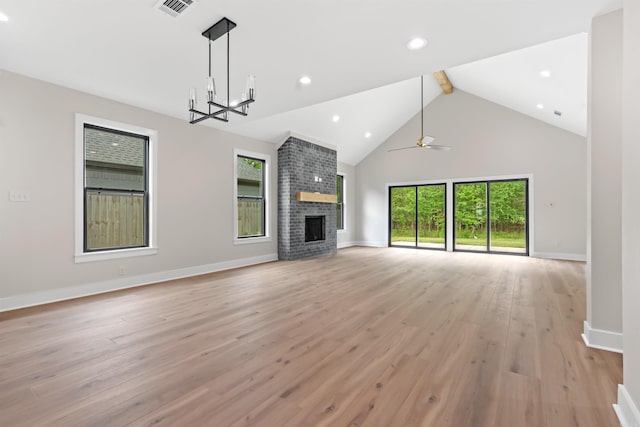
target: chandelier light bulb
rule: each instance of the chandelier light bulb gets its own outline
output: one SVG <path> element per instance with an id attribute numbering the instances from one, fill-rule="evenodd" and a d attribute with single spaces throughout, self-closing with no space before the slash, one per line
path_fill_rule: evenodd
<path id="1" fill-rule="evenodd" d="M 213 77 L 209 76 L 206 81 L 207 95 L 207 101 L 210 102 L 215 102 L 216 92 L 215 82 Z"/>
<path id="2" fill-rule="evenodd" d="M 189 100 L 188 107 L 189 105 L 189 110 L 194 109 L 197 107 L 197 103 L 196 90 L 195 88 L 190 88 L 189 96 Z"/>
<path id="3" fill-rule="evenodd" d="M 251 75 L 248 75 L 246 85 L 246 91 L 248 95 L 248 99 L 254 100 L 255 90 L 255 76 Z"/>

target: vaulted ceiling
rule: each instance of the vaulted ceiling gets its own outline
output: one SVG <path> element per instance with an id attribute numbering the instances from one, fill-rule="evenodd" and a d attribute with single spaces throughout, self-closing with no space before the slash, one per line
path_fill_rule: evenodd
<path id="1" fill-rule="evenodd" d="M 320 1 L 274 0 L 259 2 L 244 0 L 197 0 L 179 17 L 172 17 L 154 7 L 157 0 L 64 0 L 48 1 L 0 0 L 0 11 L 10 19 L 0 23 L 0 68 L 187 120 L 187 98 L 190 87 L 196 87 L 202 100 L 207 72 L 207 41 L 200 33 L 225 16 L 238 24 L 230 35 L 231 57 L 231 99 L 240 95 L 246 74 L 256 75 L 256 102 L 250 106 L 249 117 L 232 116 L 229 124 L 209 120 L 195 126 L 211 126 L 277 143 L 291 131 L 336 145 L 340 161 L 356 164 L 419 111 L 419 77 L 444 68 L 456 87 L 579 134 L 586 133 L 586 90 L 587 32 L 593 16 L 621 7 L 622 0 L 412 0 L 403 1 L 327 0 Z M 222 38 L 213 44 L 213 66 L 219 89 L 225 87 L 225 43 Z M 426 103 L 442 93 L 433 79 L 426 78 L 425 99 Z M 427 46 L 418 50 L 407 50 L 406 43 L 417 35 L 429 40 Z M 302 85 L 298 79 L 305 74 L 311 78 L 311 85 Z M 550 78 L 540 78 L 543 68 L 551 71 Z"/>

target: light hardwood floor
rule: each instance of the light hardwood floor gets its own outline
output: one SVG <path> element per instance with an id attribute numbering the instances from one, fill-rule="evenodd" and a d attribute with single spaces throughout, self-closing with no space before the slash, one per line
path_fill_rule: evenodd
<path id="1" fill-rule="evenodd" d="M 155 285 L 0 315 L 0 426 L 235 426 L 255 425 L 271 427 L 318 426 L 619 426 L 611 405 L 616 401 L 616 385 L 622 382 L 622 356 L 585 347 L 580 336 L 585 315 L 584 263 L 535 259 L 524 257 L 396 249 L 348 248 L 334 256 L 294 262 L 278 262 Z"/>

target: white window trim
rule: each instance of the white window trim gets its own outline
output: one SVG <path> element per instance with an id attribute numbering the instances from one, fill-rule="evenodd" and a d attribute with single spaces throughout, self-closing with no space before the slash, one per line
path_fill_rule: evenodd
<path id="1" fill-rule="evenodd" d="M 75 141 L 74 154 L 75 160 L 74 191 L 75 195 L 74 220 L 75 263 L 80 263 L 139 256 L 152 255 L 157 253 L 157 244 L 156 240 L 157 232 L 156 214 L 157 210 L 156 192 L 157 150 L 158 131 L 78 113 L 75 114 Z M 148 158 L 148 201 L 149 205 L 148 220 L 148 246 L 139 248 L 132 248 L 118 249 L 96 252 L 84 252 L 84 136 L 84 124 L 89 124 L 115 130 L 147 136 L 149 139 Z"/>
<path id="2" fill-rule="evenodd" d="M 266 242 L 272 241 L 271 235 L 270 218 L 271 205 L 270 194 L 270 177 L 271 157 L 267 154 L 255 152 L 234 148 L 233 153 L 233 218 L 233 244 L 248 244 Z M 265 236 L 238 238 L 238 213 L 237 202 L 238 198 L 237 187 L 237 160 L 238 156 L 254 158 L 264 161 L 264 181 L 265 216 L 264 220 L 265 226 Z"/>
<path id="3" fill-rule="evenodd" d="M 347 201 L 347 187 L 348 177 L 345 172 L 338 171 L 336 175 L 341 175 L 343 178 L 343 187 L 342 191 L 343 199 L 342 207 L 343 213 L 343 228 L 337 230 L 337 234 L 343 234 L 347 233 L 348 225 L 348 220 L 347 209 L 348 209 L 346 201 Z"/>

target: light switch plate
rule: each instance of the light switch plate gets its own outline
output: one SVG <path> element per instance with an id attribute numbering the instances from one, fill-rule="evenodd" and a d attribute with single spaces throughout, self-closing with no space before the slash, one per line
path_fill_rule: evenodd
<path id="1" fill-rule="evenodd" d="M 9 201 L 12 202 L 28 202 L 32 199 L 30 199 L 30 195 L 28 192 L 22 191 L 10 191 L 9 194 Z"/>

